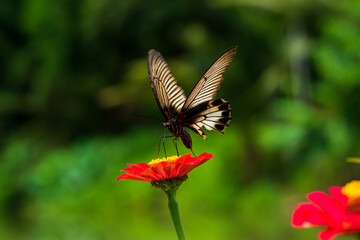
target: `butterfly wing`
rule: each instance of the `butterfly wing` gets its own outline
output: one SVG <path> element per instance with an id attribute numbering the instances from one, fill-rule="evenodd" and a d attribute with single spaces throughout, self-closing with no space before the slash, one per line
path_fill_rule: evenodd
<path id="1" fill-rule="evenodd" d="M 232 61 L 236 53 L 237 47 L 235 46 L 228 50 L 217 59 L 209 68 L 203 75 L 192 90 L 185 102 L 183 107 L 180 111 L 185 112 L 189 109 L 193 108 L 198 105 L 204 102 L 207 102 L 214 99 L 222 83 L 223 79 L 222 74 L 225 72 Z"/>
<path id="2" fill-rule="evenodd" d="M 231 119 L 231 112 L 230 103 L 222 99 L 215 99 L 217 93 L 222 83 L 223 79 L 222 74 L 225 72 L 232 61 L 236 53 L 236 47 L 232 47 L 218 58 L 203 75 L 195 86 L 186 100 L 183 107 L 180 112 L 178 120 L 182 126 L 186 126 L 206 139 L 204 131 L 200 128 L 204 127 L 209 130 L 216 130 L 224 134 L 224 129 L 228 126 Z"/>
<path id="3" fill-rule="evenodd" d="M 230 103 L 222 99 L 211 100 L 203 103 L 189 110 L 186 114 L 187 117 L 183 119 L 182 127 L 183 125 L 189 128 L 200 135 L 206 140 L 206 136 L 202 128 L 203 126 L 208 130 L 215 130 L 221 132 L 219 133 L 224 133 L 225 129 L 228 127 L 230 122 L 232 118 L 231 113 Z"/>
<path id="4" fill-rule="evenodd" d="M 183 89 L 177 85 L 177 82 L 175 78 L 172 74 L 167 64 L 163 58 L 160 53 L 152 49 L 148 53 L 148 70 L 151 87 L 158 105 L 163 115 L 167 121 L 172 118 L 177 117 L 186 99 Z"/>

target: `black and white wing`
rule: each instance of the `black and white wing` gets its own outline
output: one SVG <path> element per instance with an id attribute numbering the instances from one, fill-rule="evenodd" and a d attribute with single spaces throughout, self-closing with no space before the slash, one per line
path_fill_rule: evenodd
<path id="1" fill-rule="evenodd" d="M 214 99 L 216 100 L 211 100 L 207 102 L 202 103 L 194 108 L 188 110 L 184 116 L 187 116 L 183 120 L 183 125 L 189 128 L 200 135 L 206 140 L 206 136 L 204 132 L 201 128 L 204 126 L 207 130 L 215 130 L 221 132 L 219 133 L 224 133 L 225 129 L 228 127 L 231 120 L 232 119 L 231 115 L 231 111 L 230 103 L 222 99 Z"/>
<path id="2" fill-rule="evenodd" d="M 225 72 L 235 56 L 237 48 L 236 47 L 232 47 L 218 58 L 204 74 L 195 86 L 186 100 L 183 107 L 180 112 L 179 121 L 182 126 L 186 126 L 206 139 L 206 135 L 200 127 L 204 127 L 209 130 L 216 130 L 224 134 L 224 129 L 228 126 L 231 119 L 231 112 L 230 103 L 222 99 L 215 99 L 217 93 L 222 83 L 223 79 L 222 74 Z"/>
<path id="3" fill-rule="evenodd" d="M 181 111 L 185 112 L 189 109 L 193 108 L 202 103 L 215 99 L 217 93 L 222 83 L 223 79 L 222 74 L 226 71 L 235 56 L 237 49 L 236 45 L 228 50 L 217 59 L 209 68 L 203 75 L 192 90 L 187 98 Z"/>
<path id="4" fill-rule="evenodd" d="M 177 117 L 186 99 L 183 89 L 177 85 L 177 82 L 175 78 L 172 74 L 167 64 L 163 58 L 160 53 L 152 49 L 148 53 L 148 70 L 151 87 L 158 105 L 163 115 L 167 121 L 172 118 Z"/>

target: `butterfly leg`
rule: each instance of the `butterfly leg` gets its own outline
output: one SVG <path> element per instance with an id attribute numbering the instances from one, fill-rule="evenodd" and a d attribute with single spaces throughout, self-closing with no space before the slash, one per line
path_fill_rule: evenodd
<path id="1" fill-rule="evenodd" d="M 196 156 L 196 155 L 191 147 L 191 151 L 194 156 L 195 158 Z"/>
<path id="2" fill-rule="evenodd" d="M 173 139 L 173 142 L 178 156 L 179 156 L 179 152 L 177 147 L 177 143 L 178 139 L 177 137 Z"/>
<path id="3" fill-rule="evenodd" d="M 159 140 L 158 147 L 158 149 L 156 157 L 157 159 L 160 151 L 160 143 L 162 139 L 162 143 L 164 150 L 165 157 L 167 157 L 167 155 L 165 145 L 165 139 L 168 138 L 176 136 L 174 135 L 166 136 L 166 129 L 165 127 L 164 136 L 161 136 Z"/>
<path id="4" fill-rule="evenodd" d="M 165 157 L 166 159 L 167 157 L 167 155 L 165 145 L 165 136 L 163 139 L 163 146 Z"/>
<path id="5" fill-rule="evenodd" d="M 156 157 L 157 159 L 160 151 L 160 143 L 162 139 L 162 142 L 164 150 L 165 157 L 167 157 L 165 145 L 165 138 L 167 137 L 166 134 L 166 129 L 165 127 L 164 136 L 161 136 L 159 140 L 158 147 L 158 149 Z"/>
<path id="6" fill-rule="evenodd" d="M 156 156 L 156 158 L 158 158 L 160 150 L 160 144 L 162 139 L 165 139 L 163 138 L 165 137 L 161 136 L 158 143 L 158 150 Z M 163 140 L 163 144 L 164 150 L 165 150 L 164 141 Z M 166 154 L 166 150 L 165 152 L 165 156 Z"/>

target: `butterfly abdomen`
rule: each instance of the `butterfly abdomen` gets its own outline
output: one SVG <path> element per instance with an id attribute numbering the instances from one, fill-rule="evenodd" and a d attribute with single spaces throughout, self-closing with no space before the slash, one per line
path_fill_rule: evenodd
<path id="1" fill-rule="evenodd" d="M 183 128 L 179 135 L 185 147 L 189 149 L 192 149 L 192 140 L 190 134 L 184 129 Z"/>

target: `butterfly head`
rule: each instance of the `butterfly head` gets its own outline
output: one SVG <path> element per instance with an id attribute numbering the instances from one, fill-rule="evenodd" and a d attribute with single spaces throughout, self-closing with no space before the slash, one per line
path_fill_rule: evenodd
<path id="1" fill-rule="evenodd" d="M 171 125 L 170 122 L 167 122 L 163 123 L 164 128 L 170 128 Z"/>
<path id="2" fill-rule="evenodd" d="M 176 122 L 176 119 L 174 118 L 172 118 L 167 121 L 168 122 L 163 123 L 163 126 L 166 128 L 170 128 L 171 131 L 172 126 L 173 128 Z"/>

